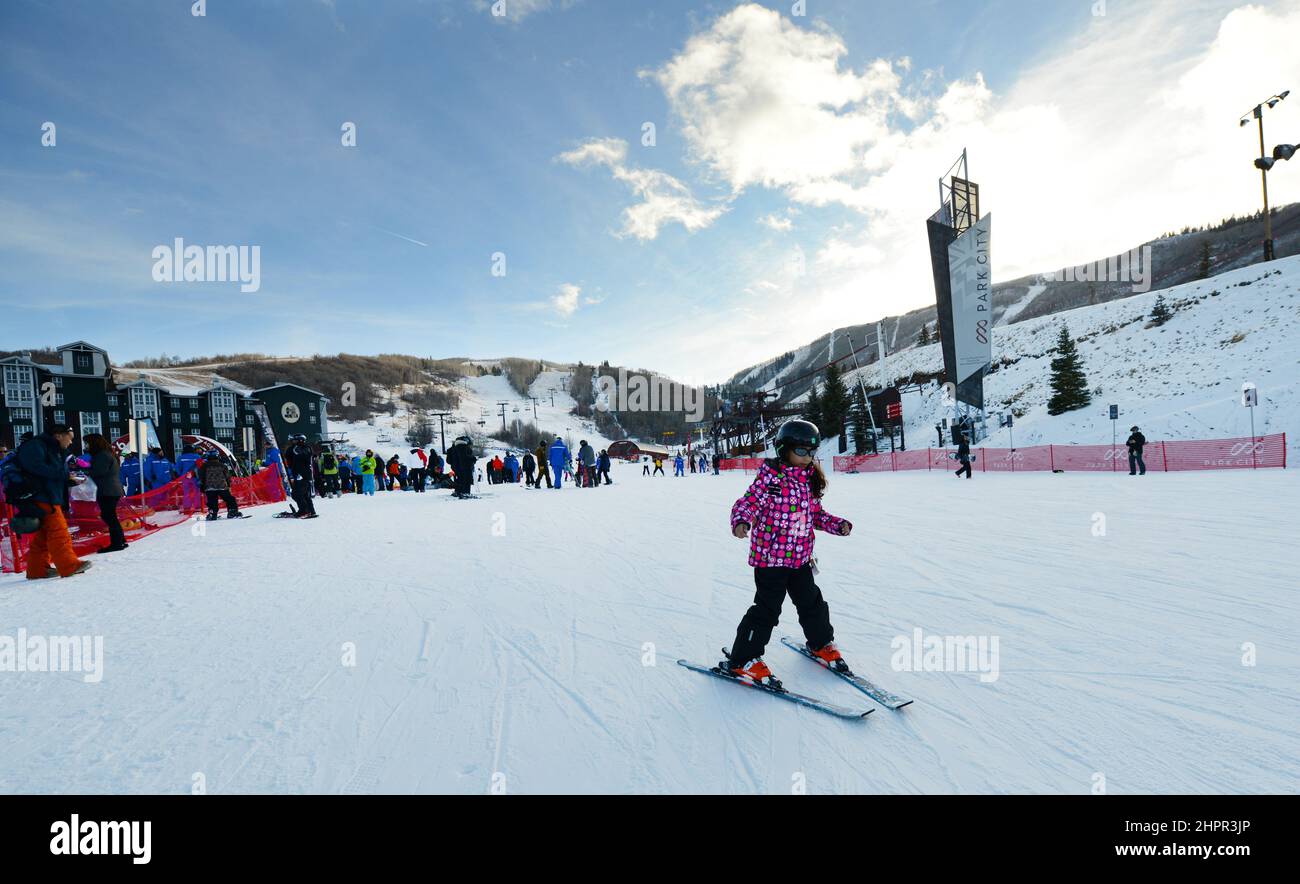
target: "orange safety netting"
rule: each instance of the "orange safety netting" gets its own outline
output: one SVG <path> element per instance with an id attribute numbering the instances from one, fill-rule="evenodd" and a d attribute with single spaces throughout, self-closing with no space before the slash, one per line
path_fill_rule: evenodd
<path id="1" fill-rule="evenodd" d="M 185 476 L 159 488 L 136 495 L 121 498 L 117 512 L 128 542 L 187 521 L 197 513 L 206 511 L 206 500 L 193 476 Z M 107 530 L 100 517 L 96 501 L 72 500 L 67 521 L 72 534 L 74 549 L 79 556 L 93 552 L 108 543 Z M 269 467 L 249 477 L 231 477 L 231 491 L 241 508 L 283 501 L 286 495 L 276 467 Z M 30 541 L 28 537 L 14 534 L 10 525 L 12 511 L 0 493 L 0 572 L 15 572 L 25 570 L 25 552 Z"/>

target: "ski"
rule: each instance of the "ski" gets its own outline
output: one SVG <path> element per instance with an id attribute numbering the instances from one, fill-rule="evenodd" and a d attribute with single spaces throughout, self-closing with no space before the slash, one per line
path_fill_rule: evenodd
<path id="1" fill-rule="evenodd" d="M 813 709 L 844 719 L 863 719 L 874 710 L 859 711 L 835 705 L 813 698 L 791 692 L 783 688 L 778 689 L 746 681 L 723 672 L 716 667 L 709 667 L 683 660 L 677 660 L 679 665 L 690 670 L 705 674 L 765 693 L 772 696 L 784 699 L 802 706 Z"/>
<path id="2" fill-rule="evenodd" d="M 843 672 L 832 669 L 821 660 L 813 655 L 804 645 L 796 642 L 789 637 L 782 637 L 781 643 L 816 663 L 828 671 L 849 683 L 883 706 L 892 710 L 897 710 L 911 704 L 914 700 L 899 696 L 884 690 L 869 680 L 850 671 Z"/>
<path id="3" fill-rule="evenodd" d="M 226 516 L 211 518 L 206 517 L 202 520 L 206 523 L 211 522 L 233 521 L 252 518 L 251 514 L 241 514 L 234 517 Z"/>

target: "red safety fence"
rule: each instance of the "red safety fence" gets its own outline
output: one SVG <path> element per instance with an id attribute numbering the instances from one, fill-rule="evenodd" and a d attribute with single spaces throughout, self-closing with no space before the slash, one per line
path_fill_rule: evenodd
<path id="1" fill-rule="evenodd" d="M 764 458 L 735 458 L 733 459 L 722 459 L 718 461 L 718 466 L 720 471 L 733 470 L 742 470 L 746 472 L 756 472 L 761 468 Z"/>
<path id="2" fill-rule="evenodd" d="M 187 476 L 143 494 L 121 498 L 117 512 L 128 542 L 187 521 L 195 514 L 206 510 L 206 501 L 193 477 Z M 78 555 L 88 554 L 107 544 L 107 530 L 100 517 L 98 505 L 94 500 L 73 499 L 68 517 L 74 548 Z M 241 508 L 283 501 L 285 493 L 277 468 L 269 467 L 249 477 L 232 477 L 231 490 Z M 15 572 L 25 570 L 25 553 L 30 541 L 29 537 L 14 534 L 10 527 L 11 510 L 0 491 L 0 572 Z"/>
<path id="3" fill-rule="evenodd" d="M 1143 455 L 1147 470 L 1156 472 L 1234 469 L 1286 468 L 1286 433 L 1261 437 L 1218 440 L 1178 440 L 1146 443 Z M 982 472 L 1089 471 L 1102 472 L 1128 472 L 1128 449 L 1122 445 L 1051 445 L 1020 448 L 979 448 L 973 450 L 973 469 Z M 863 456 L 836 456 L 833 460 L 833 471 L 848 473 L 892 472 L 918 470 L 957 469 L 956 449 L 929 449 Z M 728 461 L 723 461 L 720 468 L 728 469 Z"/>

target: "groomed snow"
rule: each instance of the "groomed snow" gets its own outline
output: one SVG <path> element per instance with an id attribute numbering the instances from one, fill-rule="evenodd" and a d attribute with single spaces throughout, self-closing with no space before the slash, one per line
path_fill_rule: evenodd
<path id="1" fill-rule="evenodd" d="M 858 524 L 852 538 L 818 537 L 823 585 L 844 652 L 858 669 L 917 702 L 900 714 L 878 709 L 864 723 L 846 723 L 688 672 L 673 663 L 680 656 L 711 663 L 752 597 L 744 544 L 728 535 L 728 509 L 749 480 L 743 474 L 646 479 L 636 467 L 615 467 L 616 486 L 593 491 L 481 487 L 490 498 L 460 503 L 434 493 L 319 502 L 320 520 L 272 520 L 276 506 L 254 510 L 254 520 L 210 525 L 201 537 L 182 526 L 139 541 L 126 553 L 98 557 L 88 575 L 40 583 L 0 577 L 0 635 L 103 635 L 106 660 L 102 682 L 88 685 L 79 674 L 0 672 L 0 792 L 188 792 L 200 772 L 210 793 L 489 792 L 495 785 L 509 792 L 787 793 L 802 781 L 808 792 L 1088 793 L 1100 773 L 1109 793 L 1300 791 L 1300 658 L 1293 529 L 1300 523 L 1300 479 L 1291 471 L 1122 476 L 1026 474 L 960 480 L 930 473 L 833 477 L 827 507 Z M 890 640 L 919 628 L 930 634 L 998 637 L 998 680 L 966 672 L 891 671 Z M 789 688 L 866 709 L 871 701 L 774 642 L 766 657 Z M 1256 647 L 1257 666 L 1242 665 L 1244 644 Z M 779 634 L 799 632 L 789 606 Z M 346 642 L 356 645 L 356 666 L 342 665 Z M 1096 513 L 1105 515 L 1106 535 L 1095 537 Z"/>

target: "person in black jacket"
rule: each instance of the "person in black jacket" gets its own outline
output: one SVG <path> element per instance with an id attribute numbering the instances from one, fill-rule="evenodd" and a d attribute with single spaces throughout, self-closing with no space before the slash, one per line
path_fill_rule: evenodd
<path id="1" fill-rule="evenodd" d="M 453 445 L 447 452 L 447 463 L 455 473 L 455 479 L 453 497 L 464 498 L 470 495 L 471 484 L 473 480 L 476 459 L 472 447 L 472 440 L 466 436 L 461 436 L 455 440 Z"/>
<path id="2" fill-rule="evenodd" d="M 219 500 L 225 503 L 227 511 L 227 518 L 232 519 L 242 518 L 237 501 L 230 490 L 230 468 L 222 459 L 219 452 L 214 450 L 206 453 L 197 468 L 196 473 L 201 490 L 205 493 L 208 510 L 207 520 L 218 520 Z"/>
<path id="3" fill-rule="evenodd" d="M 602 449 L 598 455 L 597 464 L 598 469 L 597 484 L 600 484 L 599 479 L 603 477 L 605 485 L 612 484 L 609 474 L 611 466 L 611 461 L 609 456 L 607 450 Z"/>
<path id="4" fill-rule="evenodd" d="M 315 459 L 304 435 L 298 434 L 292 438 L 292 444 L 285 458 L 291 483 L 292 497 L 298 508 L 297 518 L 317 518 L 312 497 L 311 479 Z"/>
<path id="5" fill-rule="evenodd" d="M 536 461 L 533 455 L 530 451 L 525 451 L 522 463 L 522 468 L 526 481 L 526 487 L 534 487 L 537 482 L 534 476 L 536 468 Z"/>
<path id="6" fill-rule="evenodd" d="M 963 431 L 958 431 L 956 438 L 958 445 L 958 450 L 957 455 L 961 466 L 954 474 L 959 477 L 964 473 L 968 479 L 972 478 L 971 453 L 969 443 L 966 435 Z"/>
<path id="7" fill-rule="evenodd" d="M 1126 442 L 1130 469 L 1130 475 L 1140 475 L 1145 475 L 1146 467 L 1143 457 L 1143 449 L 1146 443 L 1146 439 L 1137 426 L 1132 426 L 1131 433 Z"/>
<path id="8" fill-rule="evenodd" d="M 109 553 L 123 550 L 128 547 L 117 511 L 124 489 L 120 479 L 120 461 L 107 438 L 99 434 L 90 434 L 83 439 L 90 458 L 90 466 L 84 471 L 94 481 L 96 488 L 96 498 L 102 520 L 108 529 L 110 544 L 99 549 L 98 553 Z"/>

